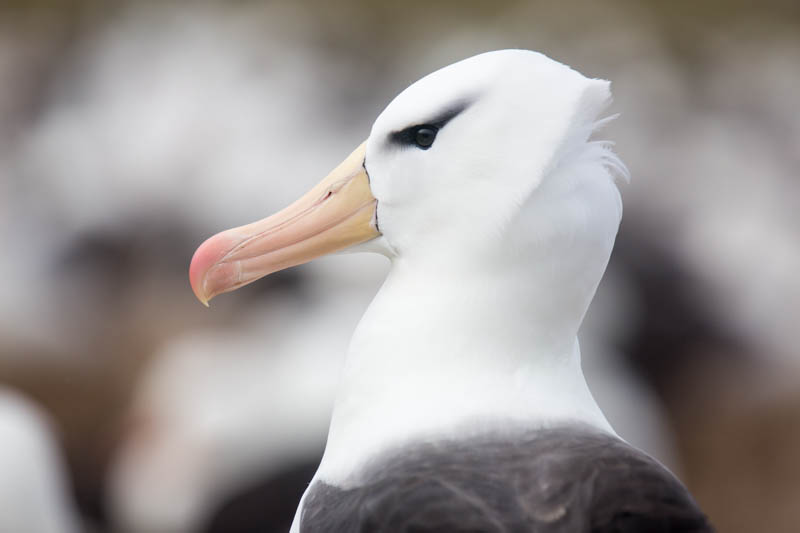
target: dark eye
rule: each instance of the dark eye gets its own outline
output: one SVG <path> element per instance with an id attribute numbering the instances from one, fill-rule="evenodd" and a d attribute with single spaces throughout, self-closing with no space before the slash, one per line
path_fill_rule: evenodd
<path id="1" fill-rule="evenodd" d="M 422 124 L 405 128 L 404 130 L 392 132 L 389 136 L 389 141 L 401 147 L 407 147 L 415 146 L 420 149 L 425 150 L 429 149 L 432 145 L 440 128 L 438 125 Z"/>
<path id="2" fill-rule="evenodd" d="M 419 148 L 428 149 L 433 143 L 436 137 L 438 130 L 432 126 L 420 126 L 414 129 L 414 142 Z"/>

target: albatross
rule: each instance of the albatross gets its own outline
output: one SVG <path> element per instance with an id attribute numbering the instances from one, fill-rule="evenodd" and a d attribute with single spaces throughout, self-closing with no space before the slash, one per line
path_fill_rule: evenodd
<path id="1" fill-rule="evenodd" d="M 537 52 L 505 49 L 479 55 L 440 69 L 404 89 L 377 118 L 366 141 L 307 194 L 274 216 L 211 236 L 195 251 L 189 274 L 193 291 L 202 303 L 274 272 L 341 250 L 378 252 L 391 260 L 390 272 L 354 332 L 346 355 L 322 461 L 298 507 L 291 533 L 370 531 L 393 532 L 705 532 L 713 529 L 683 484 L 661 464 L 617 436 L 591 395 L 581 369 L 578 330 L 608 262 L 623 211 L 617 179 L 628 173 L 608 142 L 589 140 L 611 100 L 609 82 L 590 78 Z"/>

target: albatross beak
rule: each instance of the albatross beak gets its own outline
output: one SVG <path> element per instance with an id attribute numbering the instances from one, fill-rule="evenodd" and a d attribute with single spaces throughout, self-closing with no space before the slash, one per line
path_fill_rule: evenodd
<path id="1" fill-rule="evenodd" d="M 307 262 L 315 258 L 374 238 L 380 235 L 375 223 L 376 201 L 371 192 L 364 162 L 366 143 L 363 143 L 324 179 L 301 198 L 283 210 L 260 221 L 222 232 L 206 240 L 195 252 L 189 270 L 190 283 L 197 298 L 204 304 L 216 295 L 234 290 L 276 271 Z"/>

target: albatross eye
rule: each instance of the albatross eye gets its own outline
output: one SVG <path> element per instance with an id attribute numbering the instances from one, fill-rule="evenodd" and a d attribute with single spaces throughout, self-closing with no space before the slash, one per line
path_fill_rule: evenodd
<path id="1" fill-rule="evenodd" d="M 405 128 L 404 130 L 392 132 L 389 136 L 389 142 L 401 147 L 412 146 L 425 150 L 431 147 L 441 126 L 440 125 L 422 124 Z"/>
<path id="2" fill-rule="evenodd" d="M 428 149 L 433 143 L 436 137 L 437 130 L 434 126 L 419 126 L 414 133 L 414 142 L 419 148 Z"/>

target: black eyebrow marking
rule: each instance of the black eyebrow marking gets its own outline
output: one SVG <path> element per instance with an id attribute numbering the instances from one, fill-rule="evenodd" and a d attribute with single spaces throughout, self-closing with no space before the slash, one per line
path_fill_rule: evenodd
<path id="1" fill-rule="evenodd" d="M 394 131 L 389 134 L 389 141 L 391 144 L 406 145 L 414 144 L 414 133 L 416 129 L 422 126 L 433 126 L 437 131 L 442 129 L 445 125 L 472 105 L 475 100 L 469 99 L 463 99 L 449 106 L 429 120 L 420 122 L 399 131 Z"/>

